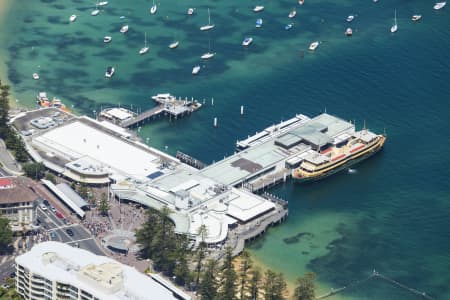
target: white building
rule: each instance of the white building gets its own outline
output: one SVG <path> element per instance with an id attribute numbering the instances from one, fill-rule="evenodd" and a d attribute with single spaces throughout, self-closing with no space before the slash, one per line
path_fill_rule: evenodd
<path id="1" fill-rule="evenodd" d="M 4 178 L 0 178 L 0 215 L 9 219 L 11 228 L 13 232 L 23 231 L 33 230 L 33 222 L 35 219 L 35 215 L 36 201 L 39 197 L 29 188 L 30 180 L 24 177 L 6 177 Z"/>
<path id="2" fill-rule="evenodd" d="M 104 256 L 99 256 L 82 249 L 76 248 L 57 242 L 45 242 L 36 245 L 28 252 L 16 258 L 16 291 L 26 299 L 75 299 L 86 300 L 103 299 L 114 300 L 133 299 L 137 300 L 146 299 L 156 299 L 161 300 L 184 299 L 188 300 L 192 298 L 159 277 L 154 279 L 145 275 L 130 267 Z"/>

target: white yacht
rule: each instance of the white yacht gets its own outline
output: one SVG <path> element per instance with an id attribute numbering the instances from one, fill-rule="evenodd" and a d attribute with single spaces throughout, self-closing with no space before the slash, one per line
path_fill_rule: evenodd
<path id="1" fill-rule="evenodd" d="M 439 10 L 443 8 L 446 4 L 446 2 L 437 2 L 434 6 L 433 8 L 436 10 Z"/>
<path id="2" fill-rule="evenodd" d="M 155 14 L 157 10 L 157 6 L 154 1 L 155 0 L 153 0 L 153 4 L 150 10 L 151 15 L 152 14 Z"/>
<path id="3" fill-rule="evenodd" d="M 168 47 L 171 49 L 174 49 L 178 47 L 179 43 L 179 41 L 175 41 L 171 43 L 171 45 L 170 43 Z"/>
<path id="4" fill-rule="evenodd" d="M 205 59 L 203 60 L 209 59 L 215 56 L 215 53 L 211 52 L 206 52 L 208 53 L 204 53 L 201 57 L 201 59 Z"/>
<path id="5" fill-rule="evenodd" d="M 172 95 L 169 93 L 162 93 L 151 97 L 154 100 L 161 103 L 166 102 L 171 102 L 176 100 L 176 97 Z"/>
<path id="6" fill-rule="evenodd" d="M 129 25 L 125 25 L 121 27 L 120 31 L 121 33 L 125 33 L 128 32 L 129 28 Z"/>
<path id="7" fill-rule="evenodd" d="M 215 25 L 213 24 L 211 24 L 210 15 L 210 11 L 208 7 L 208 25 L 201 26 L 200 29 L 202 31 L 206 31 L 211 29 L 214 28 Z"/>
<path id="8" fill-rule="evenodd" d="M 105 73 L 105 77 L 110 78 L 114 75 L 115 71 L 115 68 L 111 66 L 108 66 Z"/>
<path id="9" fill-rule="evenodd" d="M 255 6 L 253 10 L 255 12 L 260 12 L 264 10 L 264 6 L 258 5 L 259 6 Z"/>
<path id="10" fill-rule="evenodd" d="M 112 37 L 110 36 L 105 36 L 103 41 L 105 42 L 103 43 L 110 43 L 112 41 Z"/>
<path id="11" fill-rule="evenodd" d="M 40 78 L 38 73 L 33 73 L 32 76 L 34 80 L 38 80 Z"/>
<path id="12" fill-rule="evenodd" d="M 394 23 L 391 28 L 391 30 L 390 28 L 391 33 L 395 33 L 398 29 L 396 15 L 396 10 L 394 10 Z"/>
<path id="13" fill-rule="evenodd" d="M 197 75 L 199 72 L 201 68 L 199 65 L 197 65 L 193 67 L 192 72 L 193 75 Z"/>
<path id="14" fill-rule="evenodd" d="M 91 12 L 92 17 L 93 16 L 97 16 L 99 14 L 100 10 L 96 8 L 96 9 Z"/>
<path id="15" fill-rule="evenodd" d="M 294 9 L 291 11 L 290 12 L 288 16 L 290 18 L 294 18 L 296 15 L 296 10 Z"/>
<path id="16" fill-rule="evenodd" d="M 195 8 L 188 8 L 187 13 L 189 15 L 193 15 L 194 13 Z"/>
<path id="17" fill-rule="evenodd" d="M 69 22 L 73 22 L 77 19 L 77 15 L 73 14 L 74 15 L 71 15 L 69 19 L 71 21 Z"/>
<path id="18" fill-rule="evenodd" d="M 313 51 L 316 50 L 316 49 L 319 45 L 319 41 L 315 41 L 311 43 L 309 47 L 309 50 Z"/>
<path id="19" fill-rule="evenodd" d="M 147 44 L 146 34 L 145 32 L 144 47 L 140 49 L 139 54 L 141 55 L 147 53 L 149 50 L 149 46 Z"/>
<path id="20" fill-rule="evenodd" d="M 420 20 L 422 17 L 420 14 L 416 14 L 412 16 L 411 20 L 415 22 Z"/>
<path id="21" fill-rule="evenodd" d="M 247 37 L 243 40 L 242 45 L 244 46 L 248 46 L 253 42 L 253 38 L 251 37 Z"/>
<path id="22" fill-rule="evenodd" d="M 108 1 L 102 1 L 97 4 L 100 6 L 106 6 L 108 3 Z"/>

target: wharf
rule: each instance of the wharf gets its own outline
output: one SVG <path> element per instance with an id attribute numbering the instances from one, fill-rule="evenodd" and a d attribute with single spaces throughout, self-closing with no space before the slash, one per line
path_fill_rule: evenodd
<path id="1" fill-rule="evenodd" d="M 177 119 L 186 115 L 188 115 L 202 106 L 198 101 L 193 99 L 189 100 L 179 98 L 177 99 L 173 96 L 169 94 L 159 94 L 151 98 L 159 104 L 159 105 L 151 109 L 145 111 L 136 116 L 125 121 L 121 123 L 121 127 L 127 128 L 139 126 L 149 121 L 161 116 L 167 116 L 172 119 Z"/>

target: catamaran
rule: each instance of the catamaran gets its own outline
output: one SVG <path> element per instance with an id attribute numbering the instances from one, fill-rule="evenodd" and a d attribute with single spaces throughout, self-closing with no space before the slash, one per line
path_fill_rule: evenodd
<path id="1" fill-rule="evenodd" d="M 210 11 L 208 7 L 208 25 L 201 26 L 200 29 L 202 31 L 206 31 L 211 29 L 214 28 L 215 25 L 213 24 L 211 24 L 210 15 Z"/>
<path id="2" fill-rule="evenodd" d="M 395 33 L 398 29 L 396 15 L 396 10 L 394 10 L 394 23 L 390 30 L 392 32 L 390 33 Z"/>
<path id="3" fill-rule="evenodd" d="M 144 47 L 140 49 L 139 54 L 141 55 L 147 53 L 149 50 L 149 48 L 147 44 L 146 34 L 145 32 Z"/>

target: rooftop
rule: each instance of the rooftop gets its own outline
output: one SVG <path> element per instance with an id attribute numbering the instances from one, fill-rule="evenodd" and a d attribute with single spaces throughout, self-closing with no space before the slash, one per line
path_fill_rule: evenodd
<path id="1" fill-rule="evenodd" d="M 149 294 L 153 299 L 164 300 L 170 300 L 177 299 L 172 292 L 151 278 L 137 271 L 133 268 L 122 264 L 104 256 L 99 256 L 82 249 L 72 247 L 63 243 L 55 242 L 43 242 L 34 246 L 30 251 L 17 257 L 16 263 L 29 269 L 32 273 L 37 274 L 54 281 L 72 285 L 84 290 L 98 298 L 112 300 L 135 299 L 149 299 Z"/>
<path id="2" fill-rule="evenodd" d="M 30 202 L 36 200 L 38 197 L 30 188 L 31 183 L 29 179 L 24 177 L 9 177 L 7 178 L 0 178 L 0 203 L 15 203 Z"/>

